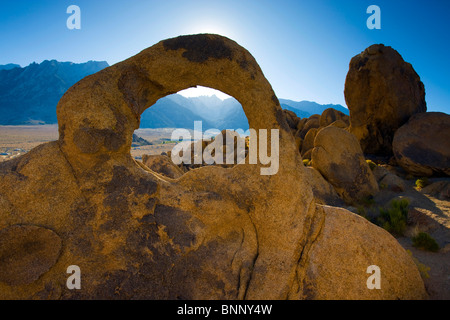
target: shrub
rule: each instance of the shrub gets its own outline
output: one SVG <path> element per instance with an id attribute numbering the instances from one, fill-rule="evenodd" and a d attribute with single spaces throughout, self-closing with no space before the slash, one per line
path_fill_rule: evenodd
<path id="1" fill-rule="evenodd" d="M 416 265 L 419 271 L 422 278 L 424 279 L 428 279 L 429 277 L 428 270 L 429 272 L 431 268 L 422 263 L 416 258 L 415 258 L 410 250 L 406 250 L 407 253 L 409 254 Z"/>
<path id="2" fill-rule="evenodd" d="M 358 206 L 357 211 L 357 213 L 358 215 L 367 219 L 367 214 L 366 209 L 362 206 Z"/>
<path id="3" fill-rule="evenodd" d="M 311 164 L 311 160 L 307 159 L 303 159 L 303 164 L 306 166 L 310 166 Z"/>
<path id="4" fill-rule="evenodd" d="M 430 184 L 429 183 L 428 178 L 424 177 L 425 178 L 420 178 L 416 180 L 416 187 L 419 189 L 421 189 L 425 187 Z"/>
<path id="5" fill-rule="evenodd" d="M 372 171 L 377 167 L 377 164 L 371 160 L 366 160 L 367 163 Z"/>
<path id="6" fill-rule="evenodd" d="M 403 236 L 406 229 L 407 220 L 409 203 L 408 199 L 403 199 L 399 200 L 392 200 L 388 209 L 380 208 L 380 215 L 378 219 L 378 224 L 391 233 L 398 236 Z"/>
<path id="7" fill-rule="evenodd" d="M 438 243 L 429 234 L 424 232 L 420 232 L 418 235 L 412 238 L 413 245 L 414 247 L 429 251 L 436 252 L 440 249 Z"/>
<path id="8" fill-rule="evenodd" d="M 360 202 L 364 207 L 371 207 L 375 204 L 375 200 L 373 196 L 369 195 L 370 196 L 367 196 L 361 199 Z"/>

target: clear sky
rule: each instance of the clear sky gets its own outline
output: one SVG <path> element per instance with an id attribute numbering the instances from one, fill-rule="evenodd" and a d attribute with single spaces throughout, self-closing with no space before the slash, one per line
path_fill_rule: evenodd
<path id="1" fill-rule="evenodd" d="M 164 39 L 184 34 L 203 33 L 218 33 L 233 39 L 246 48 L 253 54 L 279 97 L 294 100 L 311 100 L 320 103 L 337 103 L 345 105 L 343 90 L 350 59 L 370 45 L 376 43 L 384 43 L 399 51 L 405 60 L 411 63 L 425 84 L 428 110 L 450 113 L 450 23 L 450 0 L 430 0 L 426 1 L 406 0 L 249 0 L 46 0 L 33 1 L 13 0 L 0 0 L 0 64 L 15 63 L 25 66 L 33 62 L 54 59 L 61 61 L 84 62 L 90 60 L 106 60 L 110 65 L 119 62 Z M 381 30 L 370 30 L 366 27 L 367 7 L 373 4 L 381 7 Z M 67 7 L 73 4 L 81 8 L 81 30 L 70 30 L 66 27 Z"/>

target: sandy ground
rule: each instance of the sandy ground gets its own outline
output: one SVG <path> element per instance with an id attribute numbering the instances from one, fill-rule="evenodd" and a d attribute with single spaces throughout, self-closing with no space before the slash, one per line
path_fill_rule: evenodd
<path id="1" fill-rule="evenodd" d="M 422 194 L 419 196 L 415 195 L 412 209 L 419 218 L 419 222 L 409 227 L 406 236 L 398 239 L 399 243 L 406 249 L 411 251 L 412 255 L 429 270 L 427 272 L 429 277 L 424 277 L 424 282 L 430 299 L 437 300 L 450 300 L 450 201 L 444 201 L 427 194 Z M 411 237 L 420 231 L 429 233 L 434 238 L 441 248 L 438 252 L 431 252 L 413 248 Z"/>
<path id="2" fill-rule="evenodd" d="M 446 300 L 450 299 L 450 201 L 439 199 L 432 195 L 424 193 L 415 187 L 415 179 L 411 180 L 403 180 L 407 188 L 402 192 L 396 192 L 385 190 L 381 190 L 375 198 L 377 203 L 374 205 L 375 211 L 378 206 L 384 206 L 390 202 L 393 198 L 407 198 L 410 202 L 408 216 L 409 223 L 404 237 L 396 238 L 405 249 L 410 251 L 419 264 L 427 271 L 428 277 L 422 274 L 426 289 L 431 300 Z M 440 250 L 436 252 L 425 251 L 412 246 L 412 238 L 420 232 L 425 232 L 432 236 L 440 246 Z M 430 183 L 441 181 L 450 181 L 450 178 L 430 178 Z"/>

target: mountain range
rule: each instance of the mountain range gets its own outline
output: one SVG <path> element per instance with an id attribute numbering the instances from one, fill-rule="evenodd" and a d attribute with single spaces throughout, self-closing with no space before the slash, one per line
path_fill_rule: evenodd
<path id="1" fill-rule="evenodd" d="M 70 62 L 59 62 L 55 60 L 46 60 L 39 64 L 33 63 L 24 68 L 12 65 L 0 66 L 0 125 L 40 124 L 56 123 L 56 106 L 59 100 L 66 91 L 69 88 L 81 79 L 89 75 L 97 72 L 108 66 L 107 62 L 102 62 L 90 61 L 85 63 L 77 64 Z"/>
<path id="2" fill-rule="evenodd" d="M 95 73 L 108 66 L 107 62 L 90 61 L 85 63 L 59 62 L 55 60 L 46 60 L 39 64 L 33 63 L 23 68 L 16 64 L 0 65 L 0 125 L 43 124 L 56 123 L 56 106 L 59 100 L 68 88 L 86 76 Z M 193 128 L 193 121 L 202 121 L 203 129 L 214 128 L 221 130 L 226 129 L 248 129 L 248 122 L 241 105 L 236 99 L 232 98 L 222 100 L 215 96 L 185 97 L 179 94 L 172 94 L 159 100 L 142 114 L 140 128 Z M 308 117 L 314 114 L 320 114 L 326 109 L 331 107 L 348 114 L 348 109 L 340 105 L 321 105 L 315 102 L 305 101 L 298 102 L 284 99 L 280 99 L 281 107 L 294 112 L 301 118 Z"/>

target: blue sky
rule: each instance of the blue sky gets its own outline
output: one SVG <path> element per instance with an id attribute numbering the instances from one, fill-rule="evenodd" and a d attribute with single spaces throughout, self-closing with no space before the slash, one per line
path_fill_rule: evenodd
<path id="1" fill-rule="evenodd" d="M 112 64 L 119 62 L 164 39 L 184 34 L 203 33 L 218 33 L 233 39 L 246 48 L 254 55 L 278 96 L 286 99 L 345 104 L 343 89 L 350 59 L 370 45 L 376 43 L 384 43 L 399 51 L 405 60 L 411 63 L 425 84 L 428 110 L 450 113 L 450 58 L 450 27 L 448 23 L 450 12 L 450 1 L 442 0 L 417 1 L 411 0 L 317 0 L 311 1 L 289 0 L 184 0 L 59 0 L 47 1 L 0 0 L 0 64 L 17 63 L 23 66 L 48 59 L 63 61 L 84 62 L 88 60 L 105 60 Z M 70 30 L 66 28 L 67 7 L 74 4 L 81 8 L 81 30 Z M 374 4 L 381 8 L 381 30 L 370 30 L 366 27 L 367 7 Z"/>

